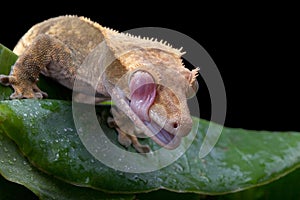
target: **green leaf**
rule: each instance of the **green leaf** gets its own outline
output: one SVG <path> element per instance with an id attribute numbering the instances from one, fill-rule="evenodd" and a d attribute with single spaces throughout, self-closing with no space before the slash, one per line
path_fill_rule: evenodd
<path id="1" fill-rule="evenodd" d="M 0 174 L 8 180 L 25 186 L 35 193 L 41 199 L 68 199 L 72 200 L 77 199 L 88 199 L 86 200 L 95 199 L 133 199 L 133 195 L 118 195 L 108 194 L 88 188 L 83 188 L 68 184 L 44 173 L 32 166 L 28 161 L 20 152 L 17 146 L 0 130 Z"/>
<path id="2" fill-rule="evenodd" d="M 248 200 L 263 200 L 268 199 L 272 200 L 293 199 L 299 199 L 300 195 L 300 187 L 299 183 L 300 177 L 300 169 L 298 169 L 277 180 L 269 184 L 264 185 L 260 187 L 257 187 L 243 191 L 231 194 L 223 195 L 212 198 L 210 199 L 221 200 L 241 200 L 239 199 Z"/>
<path id="3" fill-rule="evenodd" d="M 221 136 L 217 144 L 207 157 L 200 159 L 198 155 L 201 144 L 208 128 L 210 122 L 200 119 L 194 118 L 194 124 L 199 125 L 195 139 L 186 153 L 175 162 L 169 166 L 157 171 L 137 174 L 120 172 L 110 168 L 98 161 L 86 150 L 78 136 L 74 125 L 71 106 L 69 102 L 54 100 L 45 100 L 39 101 L 31 100 L 0 101 L 0 129 L 12 138 L 17 144 L 24 155 L 39 168 L 67 182 L 83 186 L 96 188 L 104 191 L 130 193 L 136 193 L 164 188 L 171 191 L 184 192 L 191 192 L 205 194 L 219 194 L 238 191 L 268 183 L 285 175 L 298 167 L 300 162 L 300 134 L 296 132 L 279 132 L 257 131 L 229 128 L 224 128 Z M 102 129 L 108 134 L 116 135 L 115 131 L 106 127 L 105 120 L 100 120 Z M 191 138 L 186 137 L 184 143 Z M 152 148 L 154 144 L 149 141 Z"/>
<path id="4" fill-rule="evenodd" d="M 8 75 L 10 71 L 11 66 L 14 64 L 18 56 L 13 53 L 7 48 L 1 44 L 0 45 L 0 74 L 3 74 Z M 10 94 L 14 91 L 9 87 L 6 87 L 0 84 L 0 100 L 9 99 Z"/>

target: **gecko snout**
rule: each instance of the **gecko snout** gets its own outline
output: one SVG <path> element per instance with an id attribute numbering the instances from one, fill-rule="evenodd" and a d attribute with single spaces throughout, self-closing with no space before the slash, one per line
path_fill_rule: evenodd
<path id="1" fill-rule="evenodd" d="M 166 120 L 166 122 L 163 126 L 163 128 L 174 135 L 181 137 L 188 135 L 191 130 L 192 126 L 192 121 L 191 117 L 187 117 L 181 116 L 181 118 L 175 118 Z"/>

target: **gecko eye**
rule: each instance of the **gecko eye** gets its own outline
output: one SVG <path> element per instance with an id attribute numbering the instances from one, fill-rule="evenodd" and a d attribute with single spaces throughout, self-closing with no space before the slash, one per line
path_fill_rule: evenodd
<path id="1" fill-rule="evenodd" d="M 199 86 L 197 80 L 195 80 L 192 84 L 192 85 L 187 87 L 186 90 L 186 97 L 189 99 L 193 97 L 194 97 L 198 90 Z"/>

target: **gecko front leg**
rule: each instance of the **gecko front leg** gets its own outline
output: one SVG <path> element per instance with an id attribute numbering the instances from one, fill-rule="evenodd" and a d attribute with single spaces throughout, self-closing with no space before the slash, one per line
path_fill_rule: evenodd
<path id="1" fill-rule="evenodd" d="M 142 133 L 126 115 L 115 107 L 111 107 L 111 113 L 113 116 L 113 118 L 109 117 L 108 120 L 108 124 L 111 128 L 115 128 L 117 130 L 118 134 L 118 140 L 120 144 L 127 148 L 131 145 L 140 153 L 146 153 L 150 152 L 150 147 L 147 145 L 142 145 L 138 140 L 137 135 L 141 135 Z"/>
<path id="2" fill-rule="evenodd" d="M 72 80 L 75 71 L 74 66 L 72 60 L 72 52 L 67 46 L 57 39 L 45 34 L 41 34 L 35 39 L 32 44 L 27 47 L 23 54 L 19 57 L 14 66 L 13 66 L 9 75 L 0 75 L 0 83 L 7 86 L 12 86 L 15 92 L 9 97 L 12 99 L 31 98 L 35 98 L 40 99 L 44 97 L 47 97 L 47 93 L 40 90 L 36 84 L 38 81 L 39 75 L 41 72 L 46 75 L 57 80 L 62 83 L 66 86 L 70 86 L 72 84 Z"/>

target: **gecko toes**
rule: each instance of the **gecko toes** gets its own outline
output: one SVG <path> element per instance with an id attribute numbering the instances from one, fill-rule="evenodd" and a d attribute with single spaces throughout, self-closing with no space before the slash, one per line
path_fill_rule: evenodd
<path id="1" fill-rule="evenodd" d="M 5 86 L 9 86 L 10 84 L 9 80 L 9 76 L 5 75 L 2 75 L 1 73 L 0 78 L 0 83 Z"/>
<path id="2" fill-rule="evenodd" d="M 117 128 L 118 134 L 118 140 L 120 144 L 127 148 L 132 144 L 132 140 L 130 138 L 127 134 L 122 132 L 121 130 Z"/>
<path id="3" fill-rule="evenodd" d="M 39 92 L 35 92 L 37 93 L 34 93 L 34 98 L 38 99 L 42 99 L 43 98 L 43 94 Z"/>
<path id="4" fill-rule="evenodd" d="M 10 99 L 22 99 L 23 97 L 23 95 L 19 93 L 14 92 L 14 93 L 10 95 Z"/>
<path id="5" fill-rule="evenodd" d="M 152 150 L 151 149 L 148 145 L 135 144 L 133 145 L 136 150 L 140 153 L 148 153 Z"/>
<path id="6" fill-rule="evenodd" d="M 115 121 L 112 117 L 108 117 L 107 119 L 107 123 L 110 129 L 111 128 L 116 128 L 117 126 Z"/>
<path id="7" fill-rule="evenodd" d="M 41 92 L 37 92 L 36 91 L 35 96 L 41 96 L 40 100 L 41 99 L 44 98 L 48 98 L 48 94 L 46 92 L 40 91 Z"/>

